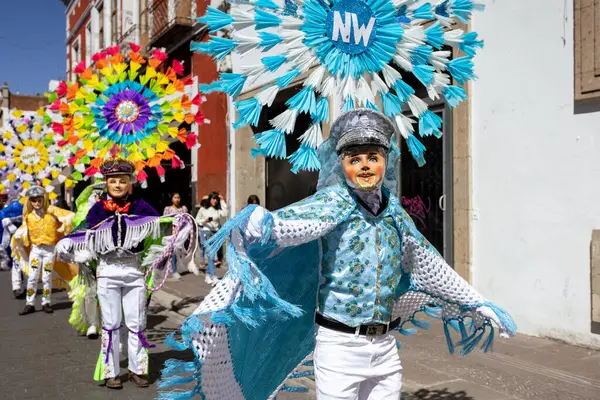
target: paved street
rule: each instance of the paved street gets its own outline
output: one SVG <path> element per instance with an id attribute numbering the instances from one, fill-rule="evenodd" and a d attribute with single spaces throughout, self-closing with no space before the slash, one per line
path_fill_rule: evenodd
<path id="1" fill-rule="evenodd" d="M 0 277 L 0 335 L 2 338 L 0 372 L 0 399 L 118 399 L 147 400 L 153 398 L 156 392 L 155 384 L 148 389 L 140 389 L 126 382 L 122 391 L 110 391 L 104 387 L 100 387 L 92 378 L 100 344 L 99 340 L 90 340 L 82 336 L 78 336 L 68 323 L 71 304 L 68 300 L 65 291 L 53 294 L 54 315 L 41 312 L 25 316 L 19 316 L 18 312 L 24 307 L 24 300 L 15 300 L 11 298 L 9 273 L 1 272 Z M 174 353 L 161 344 L 165 337 L 177 326 L 176 322 L 167 318 L 168 313 L 160 312 L 148 316 L 148 338 L 151 343 L 157 344 L 157 348 L 151 350 L 151 377 L 154 381 L 164 360 L 172 357 Z M 121 373 L 126 374 L 126 364 L 121 364 Z M 35 306 L 40 309 L 39 303 Z"/>
<path id="2" fill-rule="evenodd" d="M 401 355 L 404 367 L 404 400 L 600 400 L 600 352 L 547 340 L 520 335 L 508 341 L 498 340 L 493 354 L 474 353 L 466 358 L 448 355 L 440 328 L 435 326 L 431 331 L 403 339 Z M 25 303 L 11 298 L 8 272 L 1 272 L 0 278 L 0 334 L 3 340 L 0 367 L 0 399 L 133 399 L 150 399 L 156 396 L 156 384 L 147 389 L 139 389 L 125 381 L 123 391 L 109 391 L 92 380 L 93 368 L 97 359 L 99 342 L 76 335 L 67 322 L 71 306 L 64 292 L 55 293 L 53 299 L 55 314 L 49 315 L 40 312 L 22 317 L 17 315 Z M 168 283 L 165 290 L 154 295 L 149 320 L 148 339 L 158 347 L 151 350 L 151 379 L 155 381 L 163 361 L 178 354 L 162 346 L 162 341 L 185 317 L 209 290 L 201 277 L 185 275 L 181 281 Z M 304 377 L 304 383 L 311 389 L 308 394 L 281 393 L 277 400 L 314 400 L 314 381 Z M 192 298 L 184 299 L 179 296 L 192 291 L 196 295 Z M 126 364 L 122 364 L 122 373 L 126 373 Z"/>

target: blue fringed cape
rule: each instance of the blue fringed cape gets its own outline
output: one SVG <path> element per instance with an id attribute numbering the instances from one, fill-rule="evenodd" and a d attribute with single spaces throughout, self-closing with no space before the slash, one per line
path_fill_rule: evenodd
<path id="1" fill-rule="evenodd" d="M 341 184 L 323 189 L 307 199 L 262 217 L 262 238 L 260 242 L 248 242 L 243 235 L 255 206 L 249 206 L 224 225 L 207 246 L 208 254 L 214 253 L 229 238 L 227 256 L 229 271 L 180 328 L 181 340 L 177 340 L 174 332 L 166 342 L 176 350 L 192 349 L 195 361 L 168 360 L 159 385 L 162 389 L 186 383 L 187 389 L 168 389 L 161 392 L 159 399 L 178 400 L 191 398 L 257 400 L 273 399 L 279 390 L 302 391 L 302 386 L 286 386 L 286 381 L 305 375 L 304 367 L 314 348 L 314 315 L 317 305 L 320 263 L 322 255 L 320 238 L 345 221 L 358 204 L 345 185 Z M 402 278 L 397 290 L 392 319 L 403 318 L 398 330 L 404 334 L 415 333 L 407 324 L 426 329 L 429 323 L 414 318 L 421 313 L 443 319 L 446 341 L 452 354 L 457 347 L 464 356 L 480 345 L 486 351 L 492 348 L 494 329 L 490 321 L 477 312 L 476 308 L 484 305 L 493 309 L 508 332 L 515 334 L 516 327 L 510 316 L 503 310 L 486 300 L 453 271 L 419 232 L 410 218 L 400 205 L 397 198 L 386 191 L 388 206 L 393 208 L 396 228 L 403 242 Z M 306 240 L 286 240 L 286 235 L 294 235 L 290 224 L 312 224 L 318 228 L 305 230 L 311 232 Z M 458 331 L 460 339 L 454 339 L 449 328 Z M 294 241 L 303 244 L 289 246 Z"/>

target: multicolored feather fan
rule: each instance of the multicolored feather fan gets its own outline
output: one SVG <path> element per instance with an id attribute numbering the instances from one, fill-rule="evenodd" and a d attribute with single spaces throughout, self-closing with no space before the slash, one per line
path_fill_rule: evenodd
<path id="1" fill-rule="evenodd" d="M 68 161 L 75 168 L 74 179 L 81 180 L 91 176 L 99 176 L 99 168 L 104 161 L 111 158 L 124 158 L 134 163 L 136 179 L 144 185 L 147 177 L 144 167 L 155 168 L 159 176 L 164 179 L 165 169 L 161 164 L 169 161 L 173 168 L 185 167 L 170 145 L 174 141 L 185 143 L 190 149 L 197 144 L 197 135 L 188 129 L 192 124 L 204 124 L 204 116 L 199 107 L 203 100 L 200 94 L 196 94 L 192 79 L 182 79 L 183 65 L 175 59 L 167 66 L 168 55 L 160 50 L 153 50 L 149 58 L 140 54 L 140 46 L 132 44 L 126 56 L 118 45 L 92 55 L 93 64 L 88 67 L 83 61 L 73 69 L 77 79 L 73 82 L 61 82 L 56 92 L 50 95 L 49 115 L 53 118 L 53 130 L 63 137 L 61 145 L 68 147 L 74 155 Z"/>
<path id="2" fill-rule="evenodd" d="M 60 137 L 55 134 L 50 127 L 50 118 L 46 116 L 44 108 L 34 112 L 25 112 L 18 110 L 11 112 L 8 122 L 8 126 L 1 134 L 2 140 L 0 147 L 0 168 L 4 171 L 2 180 L 0 184 L 0 192 L 19 190 L 23 192 L 33 185 L 43 185 L 51 200 L 57 197 L 52 182 L 64 183 L 68 187 L 72 186 L 73 182 L 64 171 L 68 164 L 69 151 L 59 146 Z"/>

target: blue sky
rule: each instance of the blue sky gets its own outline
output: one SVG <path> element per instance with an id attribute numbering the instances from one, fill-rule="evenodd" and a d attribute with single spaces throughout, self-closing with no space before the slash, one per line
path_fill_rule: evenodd
<path id="1" fill-rule="evenodd" d="M 44 93 L 48 88 L 48 82 L 53 79 L 64 79 L 66 62 L 65 31 L 66 27 L 65 6 L 60 0 L 3 0 L 0 9 L 2 20 L 0 24 L 0 85 L 7 81 L 11 92 L 15 93 L 28 94 Z"/>

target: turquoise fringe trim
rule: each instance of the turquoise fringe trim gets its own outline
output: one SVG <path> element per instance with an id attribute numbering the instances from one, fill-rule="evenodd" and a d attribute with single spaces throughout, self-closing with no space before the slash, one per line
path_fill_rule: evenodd
<path id="1" fill-rule="evenodd" d="M 237 227 L 247 220 L 256 207 L 256 205 L 250 205 L 242 210 L 234 217 L 228 220 L 222 227 L 208 242 L 205 247 L 208 257 L 214 257 L 219 249 L 220 249 L 231 232 Z"/>

